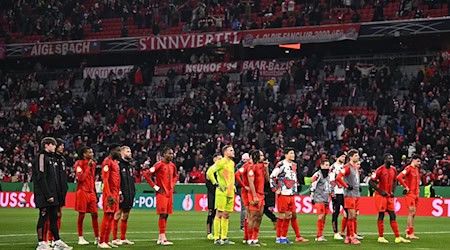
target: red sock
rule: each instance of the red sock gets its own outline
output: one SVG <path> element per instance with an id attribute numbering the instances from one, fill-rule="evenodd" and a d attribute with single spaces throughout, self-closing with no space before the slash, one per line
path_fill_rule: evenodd
<path id="1" fill-rule="evenodd" d="M 126 238 L 127 224 L 127 220 L 122 219 L 121 221 L 120 230 L 121 240 L 125 240 Z"/>
<path id="2" fill-rule="evenodd" d="M 397 221 L 391 221 L 390 224 L 395 236 L 396 237 L 400 237 L 398 226 L 398 225 Z"/>
<path id="3" fill-rule="evenodd" d="M 342 218 L 341 229 L 341 233 L 344 233 L 346 228 L 347 222 L 347 218 L 345 217 Z"/>
<path id="4" fill-rule="evenodd" d="M 162 218 L 159 218 L 159 222 L 158 222 L 160 234 L 165 234 L 166 228 L 166 223 L 167 223 L 166 219 Z"/>
<path id="5" fill-rule="evenodd" d="M 408 227 L 407 230 L 407 234 L 414 234 L 414 228 L 412 227 Z"/>
<path id="6" fill-rule="evenodd" d="M 114 215 L 112 212 L 109 216 L 109 218 L 107 226 L 107 231 L 105 237 L 105 242 L 110 242 L 110 236 L 112 228 L 112 224 L 114 220 Z"/>
<path id="7" fill-rule="evenodd" d="M 353 237 L 354 237 L 354 224 L 355 226 L 354 221 L 356 219 L 347 219 L 347 226 L 348 230 L 347 232 L 348 236 Z"/>
<path id="8" fill-rule="evenodd" d="M 118 224 L 118 220 L 113 220 L 112 223 L 112 228 L 113 240 L 116 240 L 117 238 Z"/>
<path id="9" fill-rule="evenodd" d="M 356 235 L 358 231 L 357 230 L 357 220 L 355 217 L 354 222 L 354 232 Z"/>
<path id="10" fill-rule="evenodd" d="M 101 234 L 100 243 L 108 243 L 111 230 L 111 225 L 113 218 L 114 215 L 111 213 L 104 213 L 104 214 L 101 225 Z"/>
<path id="11" fill-rule="evenodd" d="M 317 222 L 317 234 L 316 236 L 318 239 L 321 235 L 322 237 L 322 230 L 321 232 L 322 226 L 322 222 L 324 222 L 320 219 L 318 219 Z"/>
<path id="12" fill-rule="evenodd" d="M 283 219 L 282 232 L 281 237 L 285 238 L 287 237 L 288 229 L 289 231 L 290 220 L 285 219 L 284 221 Z"/>
<path id="13" fill-rule="evenodd" d="M 252 236 L 253 240 L 258 240 L 258 237 L 260 229 L 259 227 L 255 227 L 253 231 L 253 238 Z"/>
<path id="14" fill-rule="evenodd" d="M 85 216 L 85 214 L 83 213 L 79 213 L 78 216 L 77 225 L 78 235 L 79 237 L 83 236 L 83 223 Z"/>
<path id="15" fill-rule="evenodd" d="M 296 237 L 300 237 L 301 235 L 300 236 L 300 231 L 298 222 L 297 218 L 292 218 L 291 220 L 291 224 L 295 233 Z"/>
<path id="16" fill-rule="evenodd" d="M 248 231 L 248 240 L 253 240 L 254 230 L 254 228 L 250 228 L 249 226 Z"/>
<path id="17" fill-rule="evenodd" d="M 380 220 L 377 221 L 378 229 L 379 237 L 383 237 L 384 233 L 384 221 Z"/>
<path id="18" fill-rule="evenodd" d="M 43 239 L 46 243 L 48 240 L 48 232 L 50 231 L 49 229 L 50 223 L 49 219 L 47 219 L 44 225 L 43 235 Z"/>
<path id="19" fill-rule="evenodd" d="M 323 235 L 323 231 L 325 227 L 326 222 L 325 218 L 322 222 L 321 229 L 321 235 Z"/>
<path id="20" fill-rule="evenodd" d="M 91 213 L 92 223 L 93 228 L 95 237 L 98 238 L 99 236 L 99 228 L 98 217 L 98 213 Z"/>
<path id="21" fill-rule="evenodd" d="M 248 240 L 248 229 L 247 220 L 245 217 L 244 222 L 244 240 Z"/>
<path id="22" fill-rule="evenodd" d="M 281 237 L 282 225 L 284 220 L 279 218 L 277 219 L 276 230 L 276 238 L 280 238 Z"/>

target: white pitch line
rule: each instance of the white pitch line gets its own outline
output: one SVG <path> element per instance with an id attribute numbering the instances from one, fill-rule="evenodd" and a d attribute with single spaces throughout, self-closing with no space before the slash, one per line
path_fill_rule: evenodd
<path id="1" fill-rule="evenodd" d="M 35 243 L 29 242 L 0 242 L 0 246 L 11 245 L 11 244 L 16 245 L 32 245 Z M 174 238 L 170 238 L 168 239 L 177 241 L 178 240 L 206 240 L 206 237 L 194 237 Z M 439 231 L 437 232 L 416 232 L 418 235 L 423 234 L 446 234 L 450 233 L 450 231 Z M 133 241 L 138 242 L 156 242 L 157 239 L 133 239 Z M 314 237 L 316 232 L 311 232 L 305 231 L 305 233 L 314 233 L 312 234 L 303 234 L 303 236 L 310 237 Z M 360 232 L 364 235 L 378 235 L 378 233 L 374 232 Z M 266 238 L 274 239 L 274 234 L 269 236 L 260 236 L 260 238 L 268 239 Z M 198 233 L 196 232 L 206 233 L 203 231 L 184 231 L 184 233 Z M 239 241 L 243 238 L 241 237 L 228 237 L 231 239 L 235 239 Z M 77 242 L 73 241 L 65 241 L 69 244 L 76 245 Z M 134 234 L 141 234 L 147 232 L 128 232 Z M 36 234 L 22 234 L 22 236 L 33 236 Z M 275 233 L 272 231 L 260 231 L 266 233 L 270 232 L 271 233 Z M 384 233 L 388 235 L 392 235 L 394 233 Z M 326 233 L 327 236 L 332 236 L 332 234 Z M 68 234 L 77 234 L 75 233 L 65 233 Z M 231 231 L 234 232 L 241 232 L 239 231 Z M 158 231 L 151 231 L 156 233 Z M 169 236 L 170 234 L 172 232 L 169 232 Z"/>

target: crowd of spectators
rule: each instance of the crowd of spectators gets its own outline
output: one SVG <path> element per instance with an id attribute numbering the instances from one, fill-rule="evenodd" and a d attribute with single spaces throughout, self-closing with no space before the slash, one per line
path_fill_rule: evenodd
<path id="1" fill-rule="evenodd" d="M 299 60 L 281 78 L 270 81 L 255 76 L 255 72 L 243 72 L 239 81 L 230 80 L 230 75 L 219 73 L 211 77 L 202 74 L 178 77 L 172 76 L 165 81 L 148 86 L 146 66 L 136 67 L 127 76 L 119 76 L 112 73 L 105 79 L 85 79 L 82 88 L 83 95 L 73 95 L 73 89 L 77 87 L 76 76 L 71 72 L 61 75 L 55 86 L 48 86 L 46 79 L 35 73 L 23 76 L 0 71 L 1 107 L 13 104 L 12 111 L 4 108 L 0 111 L 0 176 L 3 181 L 30 181 L 30 162 L 39 150 L 39 139 L 46 135 L 51 135 L 65 140 L 67 165 L 72 167 L 78 156 L 77 151 L 82 144 L 92 146 L 99 164 L 105 156 L 106 147 L 113 142 L 130 145 L 138 171 L 147 168 L 160 159 L 159 149 L 164 145 L 173 146 L 176 156 L 174 160 L 179 169 L 180 182 L 203 182 L 204 173 L 211 161 L 211 156 L 227 144 L 232 144 L 237 152 L 237 161 L 241 154 L 255 148 L 264 150 L 268 159 L 275 164 L 282 158 L 282 147 L 290 146 L 296 149 L 300 177 L 311 176 L 322 157 L 332 157 L 337 151 L 355 148 L 359 150 L 362 160 L 361 181 L 380 165 L 383 154 L 387 152 L 393 154 L 396 166 L 401 170 L 413 154 L 419 154 L 423 160 L 421 176 L 423 186 L 432 181 L 437 185 L 449 185 L 450 163 L 449 145 L 450 139 L 448 76 L 448 64 L 438 57 L 432 59 L 413 77 L 403 73 L 396 64 L 382 66 L 354 64 L 343 67 L 324 63 L 318 58 L 313 56 Z M 333 113 L 333 104 L 340 106 L 366 106 L 379 114 L 372 120 L 350 109 L 344 118 Z M 338 74 L 344 74 L 345 80 L 341 82 L 323 80 Z M 395 96 L 400 86 L 407 86 L 408 91 L 401 97 Z M 74 181 L 74 169 L 69 169 L 69 180 Z M 136 171 L 137 182 L 142 180 Z"/>
<path id="2" fill-rule="evenodd" d="M 352 22 L 356 23 L 361 21 L 361 10 L 370 6 L 373 18 L 365 21 L 379 21 L 407 16 L 419 18 L 431 16 L 419 6 L 419 0 L 405 0 L 399 1 L 381 0 L 361 1 L 339 0 L 326 2 L 317 0 L 311 1 L 277 0 L 267 5 L 267 1 L 255 0 L 244 1 L 234 0 L 195 1 L 177 0 L 166 1 L 148 0 L 48 0 L 9 0 L 0 2 L 0 35 L 8 37 L 11 33 L 19 33 L 25 36 L 38 35 L 46 37 L 40 41 L 54 40 L 83 39 L 86 32 L 98 32 L 111 27 L 104 27 L 104 20 L 111 18 L 120 18 L 122 22 L 122 36 L 128 36 L 129 25 L 133 25 L 139 29 L 143 28 L 150 29 L 156 35 L 166 28 L 181 28 L 175 32 L 207 31 L 259 29 L 295 26 L 333 24 L 345 22 Z M 444 0 L 422 0 L 423 5 L 430 9 L 438 9 L 443 8 Z M 399 2 L 399 6 L 394 15 L 387 16 L 382 10 L 391 2 Z"/>

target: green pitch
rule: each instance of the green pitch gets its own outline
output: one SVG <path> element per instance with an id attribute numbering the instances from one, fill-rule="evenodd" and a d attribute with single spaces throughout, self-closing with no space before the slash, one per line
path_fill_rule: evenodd
<path id="1" fill-rule="evenodd" d="M 377 236 L 376 216 L 360 216 L 358 220 L 358 231 L 365 236 L 361 246 L 350 246 L 332 239 L 331 222 L 331 215 L 327 219 L 327 224 L 325 230 L 325 237 L 330 241 L 322 243 L 314 242 L 316 227 L 316 216 L 300 214 L 299 218 L 300 228 L 303 236 L 312 241 L 307 243 L 295 243 L 291 245 L 278 245 L 274 244 L 275 234 L 273 226 L 267 218 L 263 218 L 260 240 L 268 245 L 261 248 L 270 249 L 282 248 L 331 249 L 356 248 L 369 249 L 447 249 L 450 245 L 450 218 L 442 218 L 420 217 L 416 218 L 416 234 L 421 239 L 408 244 L 393 244 L 394 239 L 387 214 L 385 220 L 385 237 L 392 243 L 386 244 L 380 244 L 376 242 Z M 206 212 L 177 212 L 169 217 L 167 232 L 167 238 L 175 243 L 167 248 L 180 249 L 238 249 L 249 248 L 242 244 L 242 233 L 239 229 L 239 213 L 233 213 L 230 222 L 230 239 L 237 243 L 233 246 L 214 246 L 212 242 L 206 239 Z M 34 209 L 20 209 L 0 208 L 0 249 L 34 249 L 36 245 L 36 225 L 38 212 Z M 127 238 L 136 242 L 134 246 L 121 247 L 118 249 L 143 249 L 164 248 L 155 244 L 158 236 L 158 218 L 154 211 L 142 210 L 133 210 L 130 216 Z M 76 227 L 77 213 L 71 209 L 64 209 L 61 233 L 62 239 L 76 249 L 97 249 L 92 243 L 94 237 L 92 232 L 90 216 L 86 216 L 84 225 L 85 229 L 85 238 L 92 244 L 84 247 L 76 245 L 78 239 Z M 401 233 L 403 237 L 406 224 L 406 217 L 398 217 Z M 294 241 L 292 229 L 290 227 L 289 238 Z"/>

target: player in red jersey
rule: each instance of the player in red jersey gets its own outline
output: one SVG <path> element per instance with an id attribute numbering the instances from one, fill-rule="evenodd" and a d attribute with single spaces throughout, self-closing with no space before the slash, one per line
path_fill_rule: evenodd
<path id="1" fill-rule="evenodd" d="M 407 222 L 406 238 L 415 239 L 419 239 L 414 233 L 414 220 L 419 199 L 420 188 L 419 190 L 420 178 L 419 169 L 421 165 L 421 160 L 418 155 L 414 155 L 412 158 L 411 164 L 404 169 L 397 177 L 398 182 L 406 189 L 404 191 L 406 203 L 408 207 L 409 212 Z"/>
<path id="2" fill-rule="evenodd" d="M 97 197 L 95 186 L 95 175 L 96 163 L 93 159 L 94 154 L 92 149 L 86 146 L 81 148 L 80 152 L 82 156 L 82 159 L 75 162 L 74 168 L 76 172 L 77 186 L 76 192 L 75 209 L 78 213 L 78 217 L 77 226 L 79 239 L 78 242 L 79 245 L 87 245 L 90 243 L 83 238 L 83 224 L 86 212 L 91 214 L 91 215 L 95 238 L 94 244 L 98 244 L 99 238 L 98 214 Z"/>
<path id="3" fill-rule="evenodd" d="M 337 183 L 341 185 L 345 188 L 344 193 L 344 207 L 348 210 L 347 219 L 347 236 L 344 242 L 347 244 L 362 244 L 355 236 L 355 227 L 357 210 L 359 209 L 360 187 L 360 178 L 359 169 L 360 165 L 359 158 L 359 154 L 357 150 L 353 149 L 348 151 L 349 160 L 350 160 L 348 164 L 346 164 L 338 175 L 336 179 Z"/>
<path id="4" fill-rule="evenodd" d="M 400 236 L 396 219 L 394 200 L 394 195 L 397 184 L 396 181 L 396 170 L 394 165 L 393 167 L 394 160 L 392 154 L 385 154 L 384 159 L 384 165 L 380 166 L 372 176 L 369 182 L 370 187 L 371 187 L 375 190 L 376 208 L 379 214 L 378 217 L 378 230 L 379 234 L 378 241 L 380 243 L 389 243 L 389 241 L 385 239 L 384 235 L 384 217 L 386 211 L 389 214 L 390 218 L 390 224 L 396 238 L 394 243 L 407 243 L 411 241 L 406 240 L 401 237 Z"/>
<path id="5" fill-rule="evenodd" d="M 253 163 L 253 162 L 250 156 L 250 159 L 245 163 L 236 171 L 235 176 L 236 181 L 241 187 L 241 200 L 246 212 L 245 214 L 244 225 L 244 236 L 243 243 L 247 243 L 250 238 L 248 232 L 249 207 L 248 194 L 250 190 L 247 174 Z M 251 155 L 252 151 L 248 153 Z"/>
<path id="6" fill-rule="evenodd" d="M 102 164 L 102 173 L 103 185 L 102 199 L 104 214 L 102 221 L 100 233 L 100 244 L 97 246 L 100 248 L 107 248 L 118 247 L 109 242 L 113 219 L 114 219 L 114 214 L 119 210 L 120 194 L 120 171 L 118 161 L 120 158 L 120 146 L 117 144 L 112 144 L 109 148 L 110 155 L 105 158 Z"/>
<path id="7" fill-rule="evenodd" d="M 174 155 L 173 149 L 166 147 L 162 150 L 163 160 L 156 163 L 149 170 L 144 173 L 145 178 L 152 188 L 154 188 L 156 192 L 156 213 L 160 215 L 159 222 L 159 231 L 160 233 L 157 242 L 158 245 L 173 245 L 173 243 L 168 241 L 165 234 L 168 216 L 172 214 L 173 208 L 173 198 L 174 186 L 178 179 L 178 175 L 176 167 L 172 162 Z M 155 181 L 152 180 L 153 175 L 155 175 Z"/>
<path id="8" fill-rule="evenodd" d="M 264 210 L 264 184 L 269 181 L 269 172 L 268 168 L 269 162 L 265 160 L 264 154 L 261 150 L 256 150 L 251 153 L 251 156 L 253 163 L 249 168 L 247 174 L 248 182 L 250 189 L 248 193 L 249 210 L 248 231 L 248 236 L 249 238 L 248 245 L 253 246 L 262 246 L 258 239 L 262 217 Z"/>

